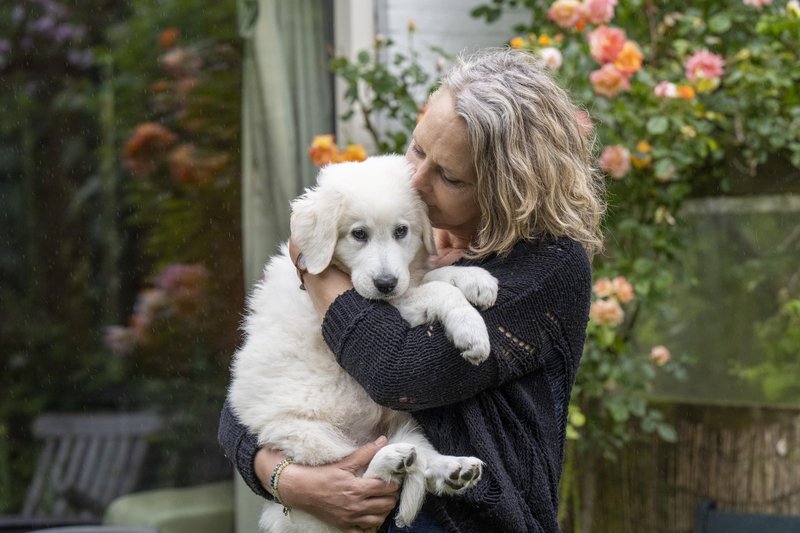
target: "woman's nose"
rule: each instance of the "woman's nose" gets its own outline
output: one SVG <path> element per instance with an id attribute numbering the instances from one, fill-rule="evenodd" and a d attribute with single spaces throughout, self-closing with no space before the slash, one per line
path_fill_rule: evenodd
<path id="1" fill-rule="evenodd" d="M 430 189 L 429 185 L 429 181 L 427 177 L 428 172 L 425 165 L 423 164 L 417 166 L 414 173 L 411 178 L 411 186 L 416 190 L 422 192 L 428 191 Z"/>

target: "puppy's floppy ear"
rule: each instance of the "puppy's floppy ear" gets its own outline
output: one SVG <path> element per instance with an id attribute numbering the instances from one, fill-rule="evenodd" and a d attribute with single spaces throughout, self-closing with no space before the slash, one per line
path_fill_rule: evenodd
<path id="1" fill-rule="evenodd" d="M 339 193 L 331 187 L 319 186 L 308 190 L 301 196 L 293 201 L 291 205 L 292 210 L 290 224 L 292 238 L 303 254 L 308 271 L 312 274 L 318 274 L 331 263 L 338 237 L 338 225 L 342 209 L 342 203 Z"/>

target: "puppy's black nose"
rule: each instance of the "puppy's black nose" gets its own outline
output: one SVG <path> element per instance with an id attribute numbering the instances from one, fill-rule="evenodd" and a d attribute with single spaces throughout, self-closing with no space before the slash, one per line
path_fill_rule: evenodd
<path id="1" fill-rule="evenodd" d="M 393 291 L 397 284 L 397 279 L 395 276 L 387 275 L 381 275 L 373 279 L 374 286 L 383 294 L 388 294 Z"/>

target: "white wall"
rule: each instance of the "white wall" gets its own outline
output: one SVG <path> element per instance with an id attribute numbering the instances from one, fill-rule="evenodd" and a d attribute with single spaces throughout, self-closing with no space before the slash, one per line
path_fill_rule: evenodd
<path id="1" fill-rule="evenodd" d="M 500 19 L 488 25 L 484 19 L 472 19 L 469 14 L 472 9 L 483 4 L 490 4 L 490 0 L 376 0 L 377 24 L 377 31 L 393 40 L 399 45 L 404 47 L 407 42 L 407 29 L 409 20 L 414 20 L 417 28 L 414 37 L 414 47 L 420 54 L 420 63 L 433 73 L 438 55 L 429 50 L 429 46 L 439 46 L 452 55 L 464 51 L 473 51 L 481 47 L 505 45 L 514 36 L 513 25 L 528 21 L 529 12 L 523 9 L 509 10 Z"/>
<path id="2" fill-rule="evenodd" d="M 335 14 L 335 45 L 337 52 L 353 59 L 360 50 L 371 49 L 375 34 L 379 34 L 395 42 L 394 52 L 409 53 L 408 22 L 413 19 L 417 27 L 413 35 L 413 48 L 417 52 L 420 65 L 433 76 L 436 72 L 436 66 L 439 54 L 429 49 L 433 46 L 438 47 L 451 56 L 489 46 L 503 46 L 514 36 L 513 26 L 529 18 L 529 12 L 522 9 L 509 9 L 500 19 L 488 25 L 484 19 L 473 19 L 469 14 L 472 9 L 490 0 L 334 0 Z M 346 123 L 337 119 L 337 135 L 339 139 L 364 144 L 369 152 L 373 153 L 374 149 L 359 117 L 357 117 Z M 340 111 L 345 108 L 343 97 L 343 83 L 337 79 L 337 106 Z M 385 117 L 380 117 L 375 121 L 378 128 L 386 127 Z"/>

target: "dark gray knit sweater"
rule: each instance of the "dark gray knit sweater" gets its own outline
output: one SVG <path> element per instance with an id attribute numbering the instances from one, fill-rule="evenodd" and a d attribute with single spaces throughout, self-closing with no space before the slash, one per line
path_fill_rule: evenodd
<path id="1" fill-rule="evenodd" d="M 486 463 L 483 480 L 474 488 L 457 497 L 427 497 L 425 511 L 451 532 L 557 532 L 558 488 L 563 462 L 567 405 L 583 348 L 591 294 L 591 272 L 588 258 L 579 243 L 565 239 L 518 242 L 509 255 L 474 261 L 462 260 L 455 264 L 483 266 L 498 279 L 500 288 L 496 305 L 482 313 L 491 336 L 491 358 L 477 367 L 465 362 L 438 324 L 410 328 L 391 305 L 366 300 L 350 290 L 331 304 L 322 326 L 323 335 L 342 367 L 352 375 L 377 403 L 393 409 L 411 412 L 440 454 L 478 457 Z M 256 439 L 238 422 L 226 404 L 220 420 L 219 439 L 226 454 L 255 492 L 268 498 L 253 471 Z"/>

